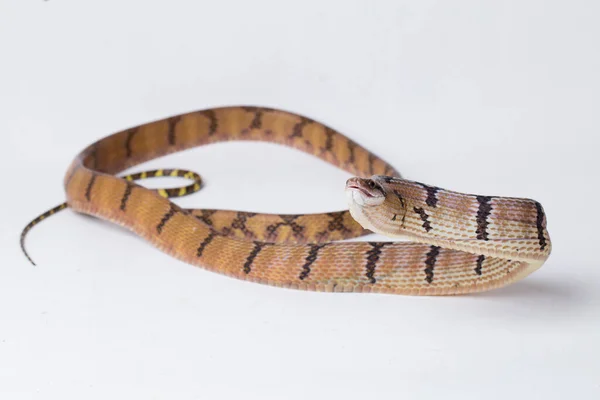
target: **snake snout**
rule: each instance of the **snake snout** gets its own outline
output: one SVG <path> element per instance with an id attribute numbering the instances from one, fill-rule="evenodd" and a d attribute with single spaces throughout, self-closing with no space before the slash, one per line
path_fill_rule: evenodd
<path id="1" fill-rule="evenodd" d="M 371 179 L 360 178 L 358 177 L 354 177 L 347 180 L 345 188 L 348 198 L 358 205 L 363 206 L 369 205 L 373 206 L 381 204 L 385 199 L 385 195 L 381 187 L 376 182 Z"/>

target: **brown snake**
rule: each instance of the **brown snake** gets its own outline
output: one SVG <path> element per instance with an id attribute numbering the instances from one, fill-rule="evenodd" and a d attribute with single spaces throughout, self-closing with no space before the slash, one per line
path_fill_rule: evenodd
<path id="1" fill-rule="evenodd" d="M 81 152 L 68 169 L 64 182 L 67 202 L 34 219 L 23 231 L 21 242 L 32 226 L 46 217 L 66 207 L 120 224 L 141 236 L 166 253 L 191 264 L 241 279 L 283 287 L 310 290 L 344 292 L 377 292 L 416 295 L 445 295 L 477 292 L 500 287 L 521 279 L 540 267 L 550 254 L 551 246 L 544 211 L 539 203 L 529 199 L 467 195 L 403 179 L 390 165 L 343 135 L 314 120 L 279 110 L 253 107 L 226 107 L 184 114 L 125 130 L 99 140 Z M 265 141 L 287 145 L 314 155 L 357 176 L 346 181 L 346 190 L 350 211 L 304 215 L 281 215 L 215 210 L 186 210 L 169 201 L 167 197 L 188 194 L 200 188 L 200 177 L 194 173 L 176 170 L 157 170 L 123 178 L 114 175 L 132 166 L 167 154 L 201 145 L 230 140 Z M 194 184 L 182 189 L 152 190 L 133 183 L 134 179 L 165 175 L 189 177 Z M 409 238 L 412 242 L 330 242 L 368 234 L 366 229 L 391 237 Z"/>

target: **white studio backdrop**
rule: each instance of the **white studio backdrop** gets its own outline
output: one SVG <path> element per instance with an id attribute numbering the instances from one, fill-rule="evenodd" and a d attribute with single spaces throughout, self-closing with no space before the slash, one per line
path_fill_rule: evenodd
<path id="1" fill-rule="evenodd" d="M 0 268 L 0 399 L 246 399 L 397 398 L 530 399 L 600 399 L 600 267 L 597 252 L 600 71 L 600 3 L 593 1 L 263 1 L 0 1 L 0 161 L 3 174 Z M 88 144 L 115 131 L 168 116 L 204 108 L 243 104 L 282 108 L 325 122 L 389 161 L 408 178 L 454 190 L 472 193 L 535 198 L 544 205 L 554 249 L 549 261 L 536 273 L 513 286 L 479 295 L 444 298 L 298 292 L 237 281 L 181 263 L 120 228 L 67 210 L 37 226 L 28 237 L 28 247 L 38 266 L 28 265 L 17 244 L 20 231 L 31 218 L 64 200 L 62 178 L 73 157 Z M 332 211 L 345 208 L 343 185 L 349 175 L 305 154 L 270 144 L 226 143 L 191 150 L 146 163 L 135 170 L 159 167 L 189 168 L 202 174 L 207 185 L 200 193 L 175 201 L 182 206 L 287 213 Z"/>

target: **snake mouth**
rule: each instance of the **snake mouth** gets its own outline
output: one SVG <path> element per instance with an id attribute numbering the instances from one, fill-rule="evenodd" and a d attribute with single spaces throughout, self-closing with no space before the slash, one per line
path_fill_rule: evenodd
<path id="1" fill-rule="evenodd" d="M 375 206 L 380 204 L 385 200 L 385 196 L 379 185 L 369 179 L 365 179 L 356 177 L 354 178 L 350 178 L 346 183 L 346 192 L 349 202 L 361 207 L 366 206 Z"/>
<path id="2" fill-rule="evenodd" d="M 363 196 L 364 194 L 365 197 L 372 198 L 376 197 L 363 188 L 357 185 L 353 184 L 348 184 L 346 187 L 346 189 L 354 190 L 359 191 Z"/>

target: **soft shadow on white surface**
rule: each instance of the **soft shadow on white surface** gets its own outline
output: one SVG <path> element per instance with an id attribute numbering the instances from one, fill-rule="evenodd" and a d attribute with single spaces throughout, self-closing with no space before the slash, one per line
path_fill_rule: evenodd
<path id="1" fill-rule="evenodd" d="M 490 291 L 471 295 L 475 299 L 492 302 L 496 305 L 501 304 L 506 312 L 514 312 L 515 316 L 530 316 L 531 318 L 552 317 L 558 320 L 569 320 L 577 316 L 592 313 L 597 306 L 593 293 L 593 283 L 575 280 L 567 274 L 561 275 L 564 281 L 554 275 L 551 280 L 547 278 L 541 278 L 545 271 L 541 270 L 534 274 L 538 276 L 530 276 L 508 286 Z"/>
<path id="2" fill-rule="evenodd" d="M 534 277 L 530 276 L 521 281 L 505 287 L 486 292 L 474 294 L 471 296 L 492 299 L 507 299 L 545 301 L 553 301 L 572 304 L 583 304 L 590 298 L 586 294 L 587 288 L 583 286 L 578 282 L 560 282 L 543 280 L 539 280 Z M 542 270 L 536 273 L 543 274 Z"/>

